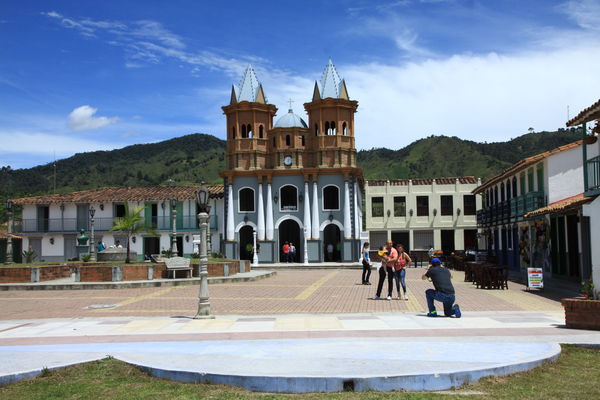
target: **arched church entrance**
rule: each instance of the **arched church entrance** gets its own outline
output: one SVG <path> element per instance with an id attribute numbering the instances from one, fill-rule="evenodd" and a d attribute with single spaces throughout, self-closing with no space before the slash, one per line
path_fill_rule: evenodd
<path id="1" fill-rule="evenodd" d="M 252 226 L 247 225 L 242 227 L 239 231 L 240 257 L 241 260 L 248 260 L 252 261 L 253 255 L 253 242 L 254 244 L 253 235 L 253 230 Z"/>
<path id="2" fill-rule="evenodd" d="M 300 255 L 304 253 L 302 253 L 301 244 L 302 246 L 301 237 L 301 232 L 299 224 L 295 221 L 291 219 L 287 219 L 280 223 L 278 228 L 279 236 L 279 244 L 280 262 L 285 262 L 283 254 L 283 246 L 286 242 L 287 244 L 293 243 L 296 250 L 294 254 L 289 261 L 292 262 L 300 262 Z"/>
<path id="3" fill-rule="evenodd" d="M 328 224 L 324 229 L 323 233 L 324 239 L 324 260 L 327 262 L 337 262 L 341 261 L 341 234 L 340 230 L 338 226 L 334 224 Z"/>

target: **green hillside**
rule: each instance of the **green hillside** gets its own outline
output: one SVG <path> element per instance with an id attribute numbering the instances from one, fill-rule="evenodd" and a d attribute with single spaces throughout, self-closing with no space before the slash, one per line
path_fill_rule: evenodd
<path id="1" fill-rule="evenodd" d="M 56 191 L 60 193 L 109 186 L 137 186 L 167 184 L 194 184 L 203 180 L 209 183 L 220 183 L 219 172 L 224 169 L 226 142 L 211 135 L 196 133 L 157 143 L 135 145 L 116 150 L 81 153 L 56 162 Z M 577 140 L 580 134 L 575 130 L 561 130 L 557 132 L 530 133 L 506 142 L 490 143 L 479 143 L 463 140 L 456 137 L 432 136 L 418 140 L 399 150 L 377 149 L 359 151 L 357 156 L 358 164 L 363 169 L 365 177 L 371 179 L 426 178 L 449 176 L 471 175 L 485 179 L 497 173 L 521 159 Z M 27 169 L 12 170 L 9 166 L 0 168 L 0 221 L 5 220 L 4 207 L 7 198 L 52 193 L 54 182 L 54 168 L 52 163 Z"/>

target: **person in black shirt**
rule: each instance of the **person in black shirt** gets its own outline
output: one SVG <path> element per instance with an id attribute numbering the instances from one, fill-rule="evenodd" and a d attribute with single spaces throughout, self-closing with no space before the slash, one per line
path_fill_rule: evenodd
<path id="1" fill-rule="evenodd" d="M 435 289 L 429 289 L 425 291 L 429 311 L 427 315 L 429 317 L 438 317 L 437 312 L 434 304 L 434 300 L 442 302 L 444 309 L 444 315 L 448 317 L 453 315 L 457 318 L 461 318 L 461 312 L 458 304 L 454 304 L 455 300 L 455 292 L 451 280 L 451 275 L 449 270 L 441 265 L 439 258 L 433 258 L 431 261 L 431 266 L 422 277 L 422 280 L 431 279 Z"/>

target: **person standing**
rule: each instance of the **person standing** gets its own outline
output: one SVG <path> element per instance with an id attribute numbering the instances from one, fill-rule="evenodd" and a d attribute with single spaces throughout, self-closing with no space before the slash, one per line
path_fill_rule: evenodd
<path id="1" fill-rule="evenodd" d="M 398 294 L 398 299 L 408 300 L 406 285 L 405 280 L 406 273 L 406 269 L 410 264 L 412 260 L 409 255 L 405 251 L 403 245 L 397 245 L 398 258 L 394 266 L 394 276 L 396 283 L 396 287 Z M 400 291 L 400 286 L 402 286 L 403 292 L 403 297 Z"/>
<path id="2" fill-rule="evenodd" d="M 330 243 L 326 246 L 327 254 L 328 258 L 327 261 L 332 262 L 333 260 L 334 247 L 332 243 Z"/>
<path id="3" fill-rule="evenodd" d="M 438 317 L 437 312 L 434 304 L 434 300 L 442 302 L 444 309 L 444 314 L 447 318 L 453 315 L 458 319 L 462 315 L 458 304 L 454 304 L 455 300 L 455 291 L 451 281 L 451 275 L 450 270 L 442 266 L 440 259 L 436 257 L 431 260 L 431 267 L 422 276 L 423 280 L 431 279 L 435 289 L 428 289 L 425 293 L 428 306 L 428 317 Z"/>
<path id="4" fill-rule="evenodd" d="M 295 262 L 296 251 L 296 247 L 294 246 L 292 242 L 290 242 L 289 247 L 289 257 L 288 262 Z"/>
<path id="5" fill-rule="evenodd" d="M 367 242 L 363 244 L 362 253 L 362 263 L 363 267 L 362 278 L 362 284 L 365 285 L 372 285 L 369 281 L 371 273 L 371 267 L 369 251 L 369 243 Z"/>
<path id="6" fill-rule="evenodd" d="M 282 247 L 282 262 L 289 262 L 289 250 L 290 246 L 289 246 L 288 242 L 284 242 L 283 246 Z"/>
<path id="7" fill-rule="evenodd" d="M 377 290 L 376 295 L 371 299 L 376 300 L 382 299 L 380 298 L 383 286 L 387 274 L 388 284 L 388 293 L 387 300 L 392 300 L 393 285 L 393 281 L 394 277 L 393 267 L 398 258 L 398 254 L 396 249 L 395 249 L 391 240 L 387 240 L 385 249 L 386 253 L 382 256 L 382 264 L 379 270 L 379 277 Z"/>
<path id="8" fill-rule="evenodd" d="M 432 244 L 429 246 L 428 255 L 430 261 L 431 261 L 435 254 L 435 250 Z"/>

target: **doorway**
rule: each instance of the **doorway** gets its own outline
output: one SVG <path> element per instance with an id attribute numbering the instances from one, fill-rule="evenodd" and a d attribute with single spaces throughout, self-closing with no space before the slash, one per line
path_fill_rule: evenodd
<path id="1" fill-rule="evenodd" d="M 65 235 L 64 238 L 64 249 L 65 261 L 77 260 L 78 258 L 76 246 L 76 236 L 72 235 Z"/>
<path id="2" fill-rule="evenodd" d="M 408 231 L 392 231 L 391 234 L 391 240 L 397 245 L 402 245 L 404 249 L 407 253 L 410 253 L 410 236 Z"/>
<path id="3" fill-rule="evenodd" d="M 160 254 L 160 238 L 158 237 L 144 237 L 143 240 L 143 248 L 144 256 L 147 256 L 155 254 Z M 178 246 L 179 248 L 179 243 Z"/>
<path id="4" fill-rule="evenodd" d="M 328 224 L 325 228 L 323 232 L 324 240 L 324 258 L 326 262 L 339 262 L 341 259 L 341 234 L 340 230 L 338 226 L 334 224 Z"/>
<path id="5" fill-rule="evenodd" d="M 239 252 L 241 260 L 248 260 L 252 261 L 253 255 L 253 230 L 252 226 L 247 225 L 242 227 L 239 231 L 239 241 L 240 247 Z"/>
<path id="6" fill-rule="evenodd" d="M 579 258 L 579 242 L 578 221 L 578 217 L 575 215 L 569 215 L 566 217 L 567 229 L 568 263 L 569 267 L 569 277 L 580 277 Z"/>
<path id="7" fill-rule="evenodd" d="M 446 255 L 450 255 L 455 249 L 455 234 L 454 230 L 441 230 L 441 248 L 445 256 Z"/>
<path id="8" fill-rule="evenodd" d="M 42 245 L 41 238 L 30 238 L 29 241 L 29 245 L 31 249 L 35 252 L 34 254 L 33 261 L 40 261 L 42 256 Z"/>
<path id="9" fill-rule="evenodd" d="M 295 220 L 291 219 L 287 219 L 280 223 L 278 228 L 279 236 L 279 246 L 280 262 L 285 262 L 283 255 L 282 249 L 283 245 L 287 242 L 288 244 L 292 243 L 296 249 L 294 254 L 290 254 L 290 262 L 298 262 L 300 259 L 300 254 L 304 254 L 302 252 L 301 232 L 299 224 Z"/>

